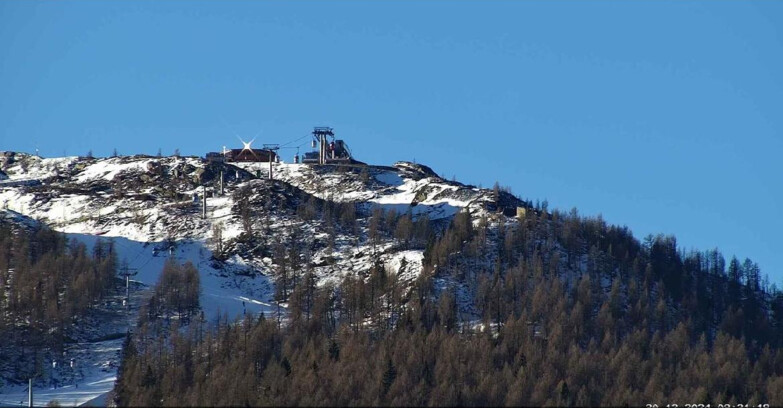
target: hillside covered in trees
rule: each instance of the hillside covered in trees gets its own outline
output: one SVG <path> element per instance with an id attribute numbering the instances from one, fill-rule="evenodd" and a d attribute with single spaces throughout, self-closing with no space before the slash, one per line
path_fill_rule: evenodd
<path id="1" fill-rule="evenodd" d="M 2 327 L 11 339 L 4 346 L 3 372 L 13 372 L 9 394 L 20 395 L 25 377 L 107 384 L 118 378 L 111 400 L 120 405 L 637 405 L 651 403 L 782 403 L 783 296 L 750 259 L 727 258 L 717 250 L 683 251 L 673 236 L 634 237 L 628 228 L 610 225 L 601 218 L 549 209 L 546 203 L 533 205 L 498 185 L 488 189 L 446 180 L 421 164 L 400 161 L 393 166 L 326 166 L 273 163 L 275 180 L 258 175 L 253 165 L 215 164 L 197 157 L 40 158 L 16 153 L 4 167 L 10 179 L 0 190 L 0 204 L 41 222 L 1 233 Z M 61 349 L 78 344 L 94 345 L 68 356 L 87 369 L 82 376 L 50 368 Z M 117 270 L 136 272 L 127 308 Z M 122 351 L 122 364 L 117 368 L 118 355 L 83 359 L 96 349 Z M 112 310 L 114 324 L 93 317 Z M 79 334 L 89 327 L 108 327 L 100 333 Z M 110 385 L 93 393 L 104 397 Z"/>
<path id="2" fill-rule="evenodd" d="M 114 398 L 119 406 L 242 405 L 369 405 L 421 406 L 426 405 L 544 405 L 569 406 L 670 404 L 783 404 L 783 294 L 768 283 L 752 260 L 725 259 L 718 250 L 683 252 L 672 236 L 650 236 L 638 241 L 627 228 L 609 225 L 601 219 L 535 207 L 508 221 L 484 216 L 475 221 L 467 211 L 458 212 L 447 225 L 430 224 L 426 219 L 380 211 L 368 215 L 369 239 L 406 248 L 424 249 L 421 273 L 410 288 L 400 284 L 401 264 L 396 271 L 378 260 L 367 275 L 348 275 L 339 282 L 319 285 L 307 265 L 286 269 L 277 301 L 287 301 L 286 316 L 250 315 L 235 320 L 195 318 L 184 324 L 142 319 L 133 336 L 128 336 Z M 343 209 L 331 208 L 326 212 L 337 228 L 355 228 Z M 312 204 L 308 217 L 323 215 L 325 208 Z M 300 258 L 279 248 L 280 258 Z"/>
<path id="3" fill-rule="evenodd" d="M 45 226 L 10 212 L 2 212 L 0 216 L 0 339 L 0 380 L 19 382 L 32 378 L 40 380 L 54 356 L 62 355 L 66 344 L 76 342 L 74 338 L 82 326 L 95 324 L 90 315 L 107 295 L 118 292 L 118 282 L 116 276 L 118 262 L 112 241 L 100 241 L 89 251 L 84 243 L 67 239 L 64 235 Z"/>

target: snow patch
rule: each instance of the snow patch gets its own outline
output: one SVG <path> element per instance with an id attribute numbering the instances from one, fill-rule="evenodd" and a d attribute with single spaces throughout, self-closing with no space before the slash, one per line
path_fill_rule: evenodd
<path id="1" fill-rule="evenodd" d="M 113 180 L 118 173 L 129 171 L 146 171 L 148 163 L 154 159 L 144 159 L 127 162 L 122 162 L 123 158 L 111 158 L 109 159 L 101 160 L 94 163 L 85 168 L 75 179 L 80 182 L 85 182 L 98 179 L 109 181 Z"/>

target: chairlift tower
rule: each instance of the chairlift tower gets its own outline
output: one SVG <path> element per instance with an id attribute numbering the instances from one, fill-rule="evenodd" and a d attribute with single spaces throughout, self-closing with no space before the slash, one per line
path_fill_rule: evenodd
<path id="1" fill-rule="evenodd" d="M 122 271 L 121 275 L 125 277 L 126 283 L 126 307 L 130 309 L 129 287 L 129 278 L 130 276 L 134 276 L 138 273 L 138 269 L 133 268 L 129 268 L 125 265 L 122 269 Z"/>
<path id="2" fill-rule="evenodd" d="M 315 127 L 312 133 L 313 137 L 313 148 L 316 142 L 319 144 L 319 164 L 325 164 L 327 159 L 327 149 L 328 145 L 327 136 L 334 140 L 334 133 L 332 128 L 328 127 Z"/>
<path id="3" fill-rule="evenodd" d="M 280 144 L 265 144 L 262 146 L 270 152 L 268 157 L 269 159 L 269 179 L 273 181 L 273 175 L 272 164 L 275 156 L 276 158 L 277 156 L 277 152 L 280 148 Z"/>

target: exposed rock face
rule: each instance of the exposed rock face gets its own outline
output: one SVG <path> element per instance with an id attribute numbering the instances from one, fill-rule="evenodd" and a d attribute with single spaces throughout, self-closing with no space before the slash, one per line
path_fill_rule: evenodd
<path id="1" fill-rule="evenodd" d="M 424 178 L 431 177 L 436 178 L 440 178 L 431 168 L 425 165 L 404 161 L 399 161 L 394 164 L 394 166 L 409 177 L 418 180 Z"/>

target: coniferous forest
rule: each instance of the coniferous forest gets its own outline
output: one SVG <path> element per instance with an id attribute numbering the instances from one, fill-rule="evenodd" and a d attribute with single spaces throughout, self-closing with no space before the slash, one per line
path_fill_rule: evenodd
<path id="1" fill-rule="evenodd" d="M 42 225 L 26 227 L 0 219 L 0 339 L 0 371 L 12 374 L 12 381 L 25 381 L 29 378 L 41 378 L 52 355 L 62 355 L 65 344 L 74 341 L 72 337 L 74 330 L 102 299 L 116 290 L 117 256 L 111 241 L 98 241 L 88 253 L 86 245 L 74 240 L 70 241 L 62 234 Z"/>
<path id="2" fill-rule="evenodd" d="M 474 224 L 467 212 L 458 213 L 447 226 L 378 210 L 370 214 L 368 239 L 424 250 L 423 271 L 409 290 L 401 284 L 398 272 L 377 263 L 367 276 L 349 274 L 338 285 L 319 285 L 297 254 L 279 244 L 278 258 L 286 279 L 276 298 L 288 304 L 288 314 L 208 321 L 186 300 L 151 305 L 133 335 L 128 336 L 114 398 L 119 406 L 320 405 L 469 406 L 570 406 L 672 404 L 783 404 L 783 294 L 769 283 L 752 260 L 726 259 L 718 250 L 684 252 L 672 236 L 650 236 L 638 241 L 627 228 L 608 225 L 602 218 L 537 208 L 531 208 L 516 222 L 494 226 L 485 218 Z M 310 203 L 309 217 L 320 215 L 336 229 L 354 230 L 355 209 L 323 208 Z M 169 265 L 185 277 L 190 266 Z M 167 285 L 162 277 L 157 294 Z M 177 313 L 187 319 L 171 319 Z"/>

